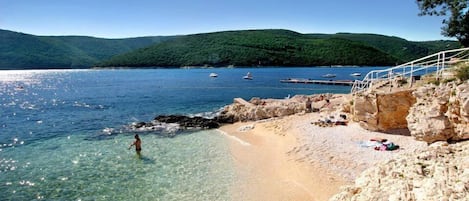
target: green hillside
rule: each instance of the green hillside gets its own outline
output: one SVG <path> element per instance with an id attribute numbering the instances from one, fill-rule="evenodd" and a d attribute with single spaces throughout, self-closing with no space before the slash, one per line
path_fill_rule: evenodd
<path id="1" fill-rule="evenodd" d="M 459 42 L 455 41 L 436 41 L 416 42 L 408 41 L 404 39 L 396 37 L 393 37 L 375 34 L 368 34 L 346 33 L 339 33 L 335 34 L 307 34 L 310 36 L 316 38 L 340 38 L 360 42 L 380 50 L 393 56 L 404 62 L 410 61 L 444 50 L 460 48 L 461 46 Z"/>
<path id="2" fill-rule="evenodd" d="M 114 57 L 98 66 L 129 66 L 133 67 L 166 66 L 178 67 L 183 66 L 225 66 L 229 65 L 242 66 L 312 66 L 335 65 L 393 65 L 400 60 L 375 48 L 360 42 L 338 38 L 317 38 L 287 30 L 249 30 L 247 31 L 232 31 L 190 35 L 180 37 L 128 53 Z"/>
<path id="3" fill-rule="evenodd" d="M 81 36 L 37 36 L 15 32 L 4 30 L 0 30 L 0 69 L 62 68 L 88 68 L 101 61 L 110 57 L 160 42 L 169 37 L 145 37 L 122 39 L 105 39 Z"/>
<path id="4" fill-rule="evenodd" d="M 461 47 L 457 41 L 437 41 L 413 42 L 400 38 L 374 34 L 358 34 L 348 33 L 326 34 L 302 34 L 287 30 L 258 30 L 230 31 L 180 36 L 165 36 L 118 39 L 108 39 L 80 36 L 37 36 L 4 30 L 0 30 L 0 69 L 82 68 L 97 67 L 155 67 L 208 66 L 315 66 L 338 65 L 393 65 L 405 62 L 440 51 Z"/>

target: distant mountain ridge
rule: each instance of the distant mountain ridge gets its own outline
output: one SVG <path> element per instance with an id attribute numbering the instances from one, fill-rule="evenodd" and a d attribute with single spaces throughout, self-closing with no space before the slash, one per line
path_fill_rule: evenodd
<path id="1" fill-rule="evenodd" d="M 302 34 L 288 30 L 273 29 L 275 30 L 259 30 L 227 31 L 183 36 L 114 57 L 97 65 L 104 67 L 118 66 L 139 67 L 166 66 L 172 67 L 189 66 L 226 66 L 230 65 L 239 66 L 317 66 L 340 65 L 368 65 L 386 66 L 401 63 L 439 51 L 459 47 L 459 43 L 455 41 L 412 42 L 401 38 L 372 34 L 350 34 L 346 33 L 330 34 Z"/>
<path id="2" fill-rule="evenodd" d="M 369 34 L 347 33 L 339 33 L 335 34 L 307 34 L 313 37 L 320 38 L 331 38 L 329 37 L 340 38 L 362 42 L 368 45 L 378 49 L 394 56 L 404 61 L 405 62 L 423 57 L 443 50 L 460 48 L 461 46 L 459 42 L 455 41 L 444 40 L 430 41 L 418 42 L 408 41 L 402 38 L 397 37 L 393 36 L 388 36 L 376 34 Z"/>
<path id="3" fill-rule="evenodd" d="M 256 30 L 228 31 L 180 36 L 157 36 L 117 39 L 107 39 L 82 36 L 37 36 L 4 30 L 0 30 L 0 69 L 82 68 L 97 67 L 156 67 L 207 66 L 312 66 L 335 65 L 391 65 L 404 62 L 443 50 L 461 47 L 457 41 L 439 41 L 413 42 L 400 38 L 374 34 L 358 34 L 348 33 L 326 34 L 303 34 L 288 30 L 274 29 L 270 30 Z"/>
<path id="4" fill-rule="evenodd" d="M 117 39 L 107 39 L 83 36 L 38 36 L 5 30 L 0 30 L 0 69 L 31 69 L 54 68 L 88 68 L 103 60 L 108 59 L 113 56 L 127 52 L 166 40 L 172 37 L 159 36 Z"/>

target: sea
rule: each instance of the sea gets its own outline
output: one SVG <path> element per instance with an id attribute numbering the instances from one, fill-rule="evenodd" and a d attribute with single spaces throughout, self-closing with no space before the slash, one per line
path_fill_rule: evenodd
<path id="1" fill-rule="evenodd" d="M 0 70 L 0 200 L 214 200 L 236 200 L 242 192 L 234 192 L 233 187 L 243 182 L 236 170 L 229 147 L 230 139 L 217 130 L 200 130 L 178 131 L 170 135 L 164 130 L 137 132 L 128 128 L 132 123 L 152 121 L 157 115 L 176 114 L 194 116 L 213 117 L 225 106 L 232 103 L 234 98 L 239 97 L 249 100 L 254 97 L 282 99 L 300 94 L 339 93 L 349 93 L 351 86 L 280 83 L 281 79 L 291 78 L 322 79 L 323 74 L 337 74 L 335 78 L 326 79 L 347 80 L 360 79 L 370 71 L 382 67 L 307 67 L 299 68 L 274 67 L 270 68 L 230 68 L 150 69 L 24 70 Z M 142 156 L 138 156 L 133 149 L 127 149 L 134 139 L 134 134 L 139 134 L 142 140 Z M 252 80 L 241 79 L 249 72 L 254 76 Z M 350 73 L 360 72 L 362 77 L 352 77 Z M 218 77 L 210 77 L 209 73 L 217 73 Z"/>

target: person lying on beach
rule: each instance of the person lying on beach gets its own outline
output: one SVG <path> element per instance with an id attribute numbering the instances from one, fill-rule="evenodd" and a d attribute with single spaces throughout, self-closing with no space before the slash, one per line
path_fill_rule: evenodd
<path id="1" fill-rule="evenodd" d="M 136 153 L 140 156 L 141 154 L 141 139 L 140 139 L 138 134 L 135 134 L 135 141 L 130 145 L 128 149 L 129 149 L 133 146 L 135 146 Z"/>

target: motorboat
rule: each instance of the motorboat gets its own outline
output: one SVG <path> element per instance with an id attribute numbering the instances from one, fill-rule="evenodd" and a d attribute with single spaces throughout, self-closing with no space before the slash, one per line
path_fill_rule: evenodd
<path id="1" fill-rule="evenodd" d="M 336 74 L 325 74 L 320 77 L 327 78 L 331 78 L 336 77 Z"/>
<path id="2" fill-rule="evenodd" d="M 352 76 L 358 76 L 356 77 L 361 76 L 361 73 L 356 72 L 349 75 Z"/>
<path id="3" fill-rule="evenodd" d="M 252 74 L 249 72 L 244 76 L 243 75 L 243 79 L 252 80 L 253 78 Z"/>
<path id="4" fill-rule="evenodd" d="M 19 91 L 25 90 L 24 89 L 24 87 L 22 86 L 18 86 L 14 88 L 14 90 Z"/>
<path id="5" fill-rule="evenodd" d="M 210 73 L 210 75 L 208 76 L 213 77 L 218 77 L 218 74 L 214 73 Z"/>

